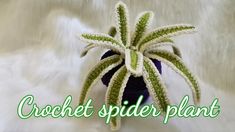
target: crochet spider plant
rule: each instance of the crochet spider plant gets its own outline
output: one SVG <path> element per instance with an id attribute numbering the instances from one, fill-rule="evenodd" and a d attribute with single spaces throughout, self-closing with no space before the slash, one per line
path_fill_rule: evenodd
<path id="1" fill-rule="evenodd" d="M 84 104 L 87 97 L 87 94 L 93 85 L 99 80 L 108 72 L 119 65 L 123 64 L 114 74 L 110 80 L 106 94 L 105 101 L 107 107 L 111 105 L 114 106 L 121 106 L 123 93 L 130 76 L 138 77 L 142 76 L 150 94 L 154 102 L 163 115 L 166 111 L 167 107 L 170 103 L 166 93 L 166 88 L 157 69 L 151 59 L 155 59 L 161 61 L 169 66 L 183 77 L 192 89 L 193 98 L 196 105 L 200 102 L 200 93 L 199 86 L 195 78 L 182 61 L 179 50 L 173 43 L 170 37 L 182 34 L 189 33 L 195 31 L 195 27 L 185 24 L 171 25 L 155 29 L 150 32 L 146 32 L 153 16 L 153 12 L 144 12 L 140 14 L 135 25 L 135 30 L 131 36 L 128 20 L 128 11 L 126 6 L 123 2 L 118 2 L 115 7 L 116 22 L 117 38 L 114 37 L 115 32 L 111 32 L 110 35 L 102 34 L 82 34 L 80 37 L 81 40 L 89 43 L 85 48 L 81 55 L 84 57 L 89 50 L 95 47 L 103 47 L 111 50 L 117 53 L 102 60 L 91 70 L 87 76 L 80 95 L 79 104 Z M 117 116 L 111 118 L 111 129 L 116 130 L 120 128 L 120 118 Z M 173 53 L 158 47 L 169 45 L 173 47 Z"/>

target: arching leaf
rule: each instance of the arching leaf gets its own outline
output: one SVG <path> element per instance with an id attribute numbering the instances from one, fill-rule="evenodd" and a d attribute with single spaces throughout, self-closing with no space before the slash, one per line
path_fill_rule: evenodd
<path id="1" fill-rule="evenodd" d="M 91 44 L 93 43 L 89 44 L 82 50 L 82 51 L 80 55 L 80 57 L 82 57 L 86 55 L 89 50 L 95 47 L 97 47 L 97 44 Z M 112 37 L 114 37 L 116 34 L 116 28 L 115 27 L 111 27 L 109 30 L 108 35 Z M 107 48 L 109 48 L 108 46 Z M 114 48 L 113 50 L 115 50 Z"/>
<path id="2" fill-rule="evenodd" d="M 85 80 L 85 83 L 83 85 L 82 90 L 80 94 L 79 104 L 83 104 L 86 98 L 87 94 L 92 86 L 95 85 L 98 80 L 101 79 L 102 76 L 112 69 L 120 64 L 121 64 L 122 60 L 120 56 L 118 55 L 113 55 L 113 56 L 106 58 L 102 60 L 90 71 Z"/>
<path id="3" fill-rule="evenodd" d="M 157 69 L 153 63 L 149 58 L 145 57 L 144 58 L 144 64 L 143 77 L 149 92 L 154 101 L 162 112 L 165 113 L 169 104 L 169 99 L 167 97 L 166 92 L 166 88 L 162 81 L 160 77 L 161 76 Z"/>
<path id="4" fill-rule="evenodd" d="M 190 25 L 184 24 L 180 24 L 182 25 L 172 25 L 164 27 L 161 27 L 149 33 L 144 37 L 140 41 L 138 44 L 138 48 L 139 50 L 143 50 L 148 44 L 155 43 L 159 41 L 164 38 L 167 38 L 184 33 L 187 33 L 195 31 L 195 27 L 194 27 Z"/>
<path id="5" fill-rule="evenodd" d="M 108 35 L 104 34 L 82 34 L 80 38 L 82 41 L 86 41 L 85 42 L 94 44 L 95 46 L 99 46 L 111 49 L 115 51 L 123 54 L 125 51 L 124 49 L 126 48 L 112 37 Z"/>
<path id="6" fill-rule="evenodd" d="M 189 70 L 181 60 L 179 57 L 167 51 L 163 50 L 155 50 L 157 51 L 150 52 L 145 55 L 151 58 L 156 59 L 163 62 L 169 66 L 173 68 L 173 70 L 174 70 L 182 76 L 190 86 L 191 87 L 194 100 L 195 104 L 198 104 L 200 101 L 200 89 L 198 84 L 195 78 Z"/>
<path id="7" fill-rule="evenodd" d="M 124 90 L 124 88 L 125 88 L 129 78 L 131 74 L 128 72 L 125 66 L 122 66 L 113 76 L 109 84 L 108 89 L 106 93 L 106 105 L 109 106 L 116 106 L 121 107 L 122 98 Z M 117 130 L 119 129 L 121 124 L 120 125 L 121 118 L 118 116 L 113 116 L 115 117 L 111 117 L 110 121 L 111 129 L 113 130 Z M 113 112 L 115 112 L 114 110 Z"/>
<path id="8" fill-rule="evenodd" d="M 142 52 L 149 51 L 150 49 L 158 47 L 166 44 L 171 44 L 175 42 L 171 39 L 169 38 L 163 38 L 158 41 L 157 42 L 146 45 L 144 49 L 142 48 L 143 51 L 139 51 Z"/>
<path id="9" fill-rule="evenodd" d="M 154 44 L 152 44 L 146 47 L 144 53 L 151 52 L 152 50 L 152 52 L 156 50 L 159 50 L 159 47 L 164 46 L 171 46 L 173 50 L 173 53 L 179 57 L 182 58 L 182 55 L 179 49 L 173 42 L 171 39 L 167 39 L 164 41 L 162 41 L 158 43 Z"/>

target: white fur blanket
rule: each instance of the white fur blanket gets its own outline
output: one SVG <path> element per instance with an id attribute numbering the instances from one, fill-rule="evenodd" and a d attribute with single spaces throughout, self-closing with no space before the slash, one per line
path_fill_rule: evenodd
<path id="1" fill-rule="evenodd" d="M 79 56 L 80 51 L 85 45 L 76 38 L 76 35 L 85 32 L 107 32 L 109 25 L 113 25 L 113 8 L 116 1 L 104 0 L 5 0 L 1 0 L 0 3 L 0 116 L 0 132 L 49 132 L 53 131 L 64 132 L 73 132 L 77 131 L 86 132 L 106 132 L 110 131 L 109 126 L 104 124 L 104 120 L 95 117 L 87 119 L 81 118 L 82 119 L 69 118 L 59 119 L 43 118 L 22 120 L 18 117 L 16 112 L 18 103 L 22 97 L 28 94 L 33 94 L 37 103 L 41 106 L 48 104 L 60 104 L 68 94 L 73 96 L 73 106 L 77 103 L 82 82 L 88 70 L 98 61 L 100 56 L 105 51 L 98 49 L 91 52 L 82 60 Z M 204 0 L 152 0 L 148 1 L 138 0 L 127 0 L 126 3 L 130 9 L 130 16 L 133 21 L 138 13 L 145 10 L 151 10 L 155 12 L 155 16 L 153 27 L 177 23 L 190 23 L 194 25 L 198 28 L 198 34 L 190 35 L 175 38 L 176 43 L 182 51 L 184 60 L 189 67 L 199 78 L 202 91 L 202 105 L 209 105 L 213 99 L 217 97 L 221 106 L 221 114 L 216 118 L 212 119 L 203 117 L 190 119 L 175 118 L 166 125 L 162 124 L 162 118 L 124 118 L 122 121 L 122 127 L 121 132 L 154 132 L 152 131 L 170 132 L 181 131 L 186 132 L 190 131 L 197 132 L 201 131 L 210 132 L 233 132 L 235 128 L 235 89 L 234 85 L 235 79 L 235 38 L 235 0 L 212 0 L 208 1 Z M 189 89 L 185 82 L 174 72 L 169 67 L 163 66 L 163 77 L 168 89 L 169 94 L 173 103 L 177 103 L 181 99 L 184 94 L 191 94 Z M 103 103 L 105 88 L 100 82 L 93 90 L 89 96 L 96 100 L 95 105 L 97 107 Z"/>

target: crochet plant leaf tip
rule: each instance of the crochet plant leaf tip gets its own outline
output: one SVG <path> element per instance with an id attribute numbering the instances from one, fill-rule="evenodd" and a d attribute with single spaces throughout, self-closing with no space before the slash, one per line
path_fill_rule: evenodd
<path id="1" fill-rule="evenodd" d="M 195 104 L 200 103 L 200 90 L 196 79 L 185 65 L 182 60 L 180 51 L 174 43 L 171 37 L 183 34 L 190 33 L 195 31 L 195 27 L 188 24 L 183 24 L 171 25 L 154 29 L 148 33 L 147 31 L 153 17 L 153 12 L 144 12 L 140 14 L 135 24 L 134 32 L 131 36 L 130 31 L 127 6 L 122 2 L 118 2 L 115 7 L 116 26 L 111 28 L 108 34 L 83 34 L 80 36 L 81 40 L 88 43 L 81 55 L 84 56 L 92 49 L 96 47 L 102 47 L 110 50 L 102 56 L 102 57 L 100 62 L 89 72 L 84 83 L 80 96 L 80 104 L 83 104 L 87 97 L 87 94 L 100 78 L 104 84 L 108 87 L 107 90 L 105 100 L 106 105 L 121 106 L 124 100 L 128 100 L 129 105 L 135 104 L 139 96 L 143 95 L 142 103 L 146 101 L 149 95 L 151 96 L 155 104 L 163 114 L 165 113 L 167 107 L 170 103 L 166 91 L 166 87 L 161 78 L 161 62 L 166 64 L 178 73 L 184 78 L 191 88 Z M 111 117 L 110 125 L 112 130 L 116 130 L 120 128 L 121 118 L 114 116 L 116 117 Z M 172 47 L 172 51 L 163 50 L 161 47 L 170 45 Z"/>

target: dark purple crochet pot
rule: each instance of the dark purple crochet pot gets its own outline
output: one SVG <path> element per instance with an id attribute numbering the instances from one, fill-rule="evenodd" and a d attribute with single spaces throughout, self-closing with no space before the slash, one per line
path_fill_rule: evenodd
<path id="1" fill-rule="evenodd" d="M 129 106 L 135 104 L 136 104 L 137 100 L 138 100 L 139 96 L 143 95 L 143 99 L 141 103 L 142 104 L 148 99 L 149 95 L 146 85 L 143 79 L 143 77 L 137 77 L 131 76 L 128 81 L 126 87 L 124 91 L 122 102 L 127 100 L 130 103 L 126 106 Z M 124 63 L 123 61 L 123 63 L 111 70 L 102 77 L 102 79 L 101 79 L 104 85 L 108 86 L 110 80 L 113 75 Z M 157 60 L 152 60 L 155 65 L 160 73 L 161 75 L 162 71 L 161 68 L 161 63 Z M 112 55 L 117 54 L 112 51 L 108 51 L 100 58 L 103 59 Z"/>

